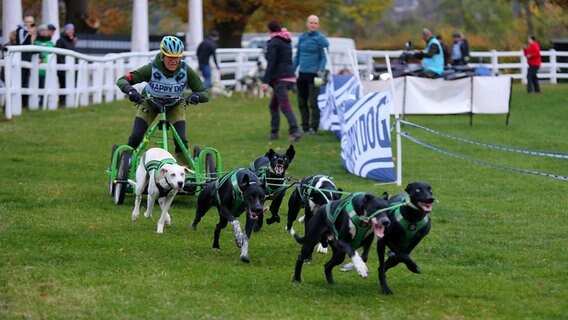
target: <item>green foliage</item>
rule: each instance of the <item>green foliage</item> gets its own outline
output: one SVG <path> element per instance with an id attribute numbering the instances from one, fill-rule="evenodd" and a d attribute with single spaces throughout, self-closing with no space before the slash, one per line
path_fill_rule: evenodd
<path id="1" fill-rule="evenodd" d="M 413 274 L 400 265 L 387 273 L 394 296 L 379 295 L 374 253 L 369 260 L 369 280 L 335 270 L 337 285 L 329 288 L 323 276 L 323 265 L 330 256 L 314 255 L 313 263 L 304 267 L 302 284 L 291 284 L 294 264 L 300 248 L 283 229 L 283 224 L 267 225 L 250 239 L 251 264 L 240 263 L 230 227 L 222 231 L 220 252 L 211 251 L 212 233 L 218 218 L 214 208 L 204 218 L 196 232 L 188 228 L 194 216 L 196 197 L 177 196 L 170 211 L 174 223 L 161 236 L 155 233 L 158 211 L 153 218 L 129 221 L 134 199 L 129 193 L 123 206 L 115 206 L 108 195 L 106 171 L 112 144 L 127 141 L 135 111 L 127 100 L 72 110 L 26 112 L 10 121 L 0 122 L 0 269 L 0 319 L 350 319 L 562 319 L 568 311 L 566 228 L 562 220 L 568 198 L 565 181 L 499 170 L 452 158 L 403 140 L 404 184 L 420 179 L 432 183 L 437 199 L 432 216 L 433 230 L 411 255 L 421 268 L 423 274 Z M 496 144 L 567 153 L 565 128 L 568 121 L 566 85 L 544 85 L 542 95 L 527 95 L 523 85 L 514 86 L 510 124 L 505 126 L 505 115 L 475 115 L 470 128 L 468 115 L 406 116 L 406 120 L 458 136 Z M 272 147 L 281 152 L 287 148 L 286 127 L 282 127 L 280 140 L 269 142 L 268 100 L 246 100 L 235 95 L 231 100 L 218 98 L 187 110 L 189 143 L 216 147 L 221 151 L 225 170 L 246 165 Z M 338 141 L 329 133 L 322 132 L 295 143 L 297 153 L 288 173 L 295 178 L 317 173 L 331 174 L 345 191 L 400 192 L 402 187 L 383 185 L 347 174 L 340 164 Z M 403 128 L 433 144 L 455 152 L 499 164 L 566 175 L 566 159 L 554 159 L 490 150 Z M 281 214 L 285 220 L 287 208 L 285 199 Z"/>

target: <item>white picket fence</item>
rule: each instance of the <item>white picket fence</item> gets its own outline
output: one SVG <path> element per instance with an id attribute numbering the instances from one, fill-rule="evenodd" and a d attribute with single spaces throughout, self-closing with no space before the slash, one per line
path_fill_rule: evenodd
<path id="1" fill-rule="evenodd" d="M 58 109 L 58 95 L 65 95 L 65 108 L 73 108 L 124 99 L 125 95 L 116 87 L 116 80 L 127 72 L 146 64 L 155 57 L 158 51 L 110 54 L 103 56 L 90 56 L 64 49 L 35 46 L 10 46 L 4 54 L 4 58 L 0 60 L 0 66 L 4 72 L 3 83 L 0 83 L 0 105 L 4 106 L 5 119 L 22 114 L 22 97 L 27 94 L 29 110 L 40 110 L 40 97 L 43 97 L 45 111 Z M 241 90 L 239 81 L 257 66 L 257 61 L 263 61 L 262 49 L 218 49 L 218 57 L 223 75 L 222 85 L 234 87 L 237 91 Z M 526 60 L 521 51 L 512 51 L 504 52 L 491 51 L 487 52 L 472 52 L 472 66 L 487 66 L 494 75 L 506 76 L 525 81 L 527 70 Z M 373 71 L 374 63 L 383 59 L 388 55 L 391 59 L 399 57 L 402 51 L 383 51 L 359 50 L 354 52 L 330 53 L 331 71 L 336 72 L 344 68 L 353 69 L 350 61 L 357 63 L 358 73 L 365 77 Z M 568 79 L 568 63 L 558 63 L 558 57 L 568 57 L 568 52 L 542 51 L 544 62 L 539 73 L 539 78 L 556 85 L 558 79 Z M 40 63 L 39 54 L 34 54 L 31 62 L 21 60 L 22 52 L 35 52 L 50 52 L 48 63 Z M 21 88 L 21 72 L 24 67 L 30 70 L 30 80 L 28 88 Z M 195 53 L 188 51 L 185 56 L 186 61 L 191 67 L 197 68 Z M 39 88 L 39 69 L 46 69 L 45 88 Z M 65 71 L 65 89 L 60 88 L 56 71 Z M 56 64 L 56 54 L 66 55 L 64 64 Z M 479 63 L 477 59 L 483 59 L 484 63 Z"/>

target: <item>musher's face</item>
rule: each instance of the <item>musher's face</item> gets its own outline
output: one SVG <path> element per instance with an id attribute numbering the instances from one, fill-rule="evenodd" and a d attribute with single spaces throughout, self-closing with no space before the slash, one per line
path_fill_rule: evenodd
<path id="1" fill-rule="evenodd" d="M 164 55 L 163 58 L 164 65 L 167 70 L 171 72 L 175 71 L 179 65 L 181 60 L 181 57 L 169 57 Z"/>

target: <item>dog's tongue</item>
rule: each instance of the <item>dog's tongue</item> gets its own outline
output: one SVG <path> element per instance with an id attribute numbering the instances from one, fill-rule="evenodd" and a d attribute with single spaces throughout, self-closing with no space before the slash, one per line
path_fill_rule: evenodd
<path id="1" fill-rule="evenodd" d="M 377 217 L 373 217 L 371 221 L 373 230 L 375 235 L 378 239 L 382 239 L 384 237 L 385 227 L 378 221 Z"/>
<path id="2" fill-rule="evenodd" d="M 275 173 L 278 175 L 282 175 L 284 170 L 284 167 L 281 165 L 277 165 L 275 168 Z"/>
<path id="3" fill-rule="evenodd" d="M 431 212 L 432 210 L 433 205 L 432 203 L 428 203 L 420 202 L 419 205 L 424 212 Z"/>

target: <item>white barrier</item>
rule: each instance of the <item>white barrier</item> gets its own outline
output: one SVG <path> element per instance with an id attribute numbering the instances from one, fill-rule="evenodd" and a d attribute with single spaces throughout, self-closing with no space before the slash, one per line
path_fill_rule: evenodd
<path id="1" fill-rule="evenodd" d="M 28 106 L 30 110 L 39 109 L 39 100 L 42 95 L 46 110 L 56 109 L 59 94 L 65 96 L 65 107 L 74 108 L 92 103 L 101 103 L 124 99 L 124 96 L 115 85 L 116 80 L 127 71 L 137 68 L 147 63 L 156 55 L 157 51 L 147 52 L 134 52 L 111 54 L 103 56 L 90 56 L 63 49 L 29 45 L 31 46 L 9 46 L 4 54 L 4 58 L 0 60 L 0 67 L 4 69 L 4 86 L 0 85 L 0 104 L 4 106 L 5 117 L 9 119 L 22 113 L 22 95 L 29 95 Z M 241 90 L 239 81 L 252 69 L 256 68 L 257 61 L 263 61 L 262 49 L 218 49 L 217 53 L 223 74 L 222 85 L 234 87 L 237 91 Z M 495 74 L 525 81 L 527 72 L 526 61 L 521 51 L 500 52 L 492 51 L 488 52 L 472 52 L 472 66 L 486 65 Z M 560 79 L 568 79 L 568 63 L 561 63 L 557 60 L 562 57 L 568 57 L 568 52 L 559 52 L 551 50 L 542 52 L 544 62 L 538 75 L 540 79 L 547 79 L 554 84 Z M 364 77 L 373 71 L 375 61 L 383 59 L 387 56 L 392 58 L 400 56 L 402 51 L 383 51 L 361 50 L 355 52 L 359 74 Z M 41 64 L 36 53 L 30 62 L 21 60 L 21 52 L 47 52 L 54 53 L 49 58 L 47 63 Z M 349 53 L 330 52 L 330 61 L 340 63 L 332 66 L 333 71 L 348 67 L 341 63 Z M 30 83 L 28 88 L 21 88 L 21 72 L 23 68 L 30 69 Z M 46 88 L 39 88 L 38 74 L 40 67 L 46 70 Z M 195 68 L 198 67 L 194 52 L 188 51 L 185 56 L 188 64 Z M 66 87 L 60 89 L 57 78 L 57 71 L 64 71 Z M 55 54 L 66 55 L 65 64 L 56 64 Z M 485 64 L 474 62 L 480 59 L 488 60 Z"/>

